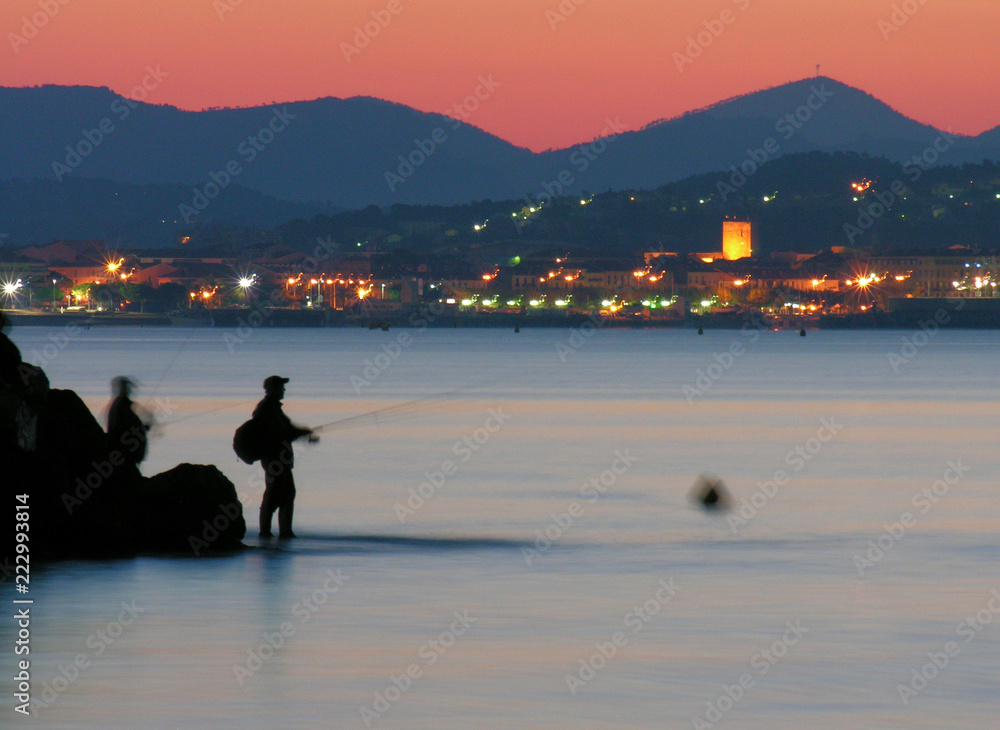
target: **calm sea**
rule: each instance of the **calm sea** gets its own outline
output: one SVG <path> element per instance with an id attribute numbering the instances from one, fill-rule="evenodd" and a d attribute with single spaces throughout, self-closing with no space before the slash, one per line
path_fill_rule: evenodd
<path id="1" fill-rule="evenodd" d="M 669 331 L 272 329 L 243 336 L 231 329 L 21 328 L 11 333 L 26 359 L 43 364 L 54 387 L 74 388 L 102 420 L 112 376 L 126 373 L 140 382 L 137 400 L 160 417 L 143 470 L 149 475 L 185 461 L 216 464 L 233 481 L 247 506 L 249 551 L 220 559 L 158 558 L 35 566 L 31 584 L 33 696 L 46 707 L 25 726 L 116 728 L 762 728 L 997 728 L 1000 705 L 1000 381 L 997 332 L 875 332 Z M 343 421 L 296 455 L 298 541 L 266 550 L 255 540 L 260 469 L 236 461 L 231 436 L 262 395 L 261 381 L 271 373 L 290 377 L 284 409 L 298 423 L 313 425 Z M 696 510 L 687 495 L 699 474 L 714 473 L 728 485 L 736 506 L 727 516 Z M 23 721 L 12 710 L 13 621 L 0 623 L 4 646 L 4 728 Z"/>

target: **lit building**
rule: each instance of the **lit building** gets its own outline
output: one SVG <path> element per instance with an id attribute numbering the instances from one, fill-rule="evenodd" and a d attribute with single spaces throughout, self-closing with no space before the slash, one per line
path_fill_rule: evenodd
<path id="1" fill-rule="evenodd" d="M 727 260 L 736 260 L 750 257 L 752 253 L 751 248 L 751 223 L 747 221 L 733 221 L 725 220 L 723 224 L 723 258 Z"/>

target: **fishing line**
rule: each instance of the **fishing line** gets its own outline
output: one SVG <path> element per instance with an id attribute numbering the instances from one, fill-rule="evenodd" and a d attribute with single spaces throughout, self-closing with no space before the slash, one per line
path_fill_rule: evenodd
<path id="1" fill-rule="evenodd" d="M 370 421 L 377 425 L 381 422 L 386 423 L 408 415 L 425 412 L 435 407 L 448 398 L 463 391 L 450 391 L 378 409 L 365 413 L 341 419 L 314 427 L 312 431 L 337 431 L 366 425 Z"/>
<path id="2" fill-rule="evenodd" d="M 159 424 L 163 426 L 171 425 L 212 413 L 237 407 L 246 405 L 255 402 L 255 400 L 245 400 L 234 403 L 203 411 Z"/>
<path id="3" fill-rule="evenodd" d="M 149 404 L 173 367 L 194 333 L 194 328 L 189 328 L 187 336 L 183 340 L 150 392 L 139 402 L 135 403 L 137 414 L 141 414 L 142 419 L 147 425 L 151 436 L 160 436 L 159 427 L 165 427 L 169 422 L 157 423 L 155 416 L 155 407 L 151 410 Z"/>
<path id="4" fill-rule="evenodd" d="M 441 405 L 450 398 L 482 387 L 489 383 L 480 383 L 466 388 L 434 394 L 402 403 L 388 406 L 364 413 L 340 419 L 311 428 L 315 432 L 331 432 L 360 427 L 373 423 L 377 425 L 395 421 L 411 415 L 427 412 Z M 212 413 L 245 405 L 255 402 L 254 400 L 244 400 L 164 422 L 163 426 L 171 425 Z"/>

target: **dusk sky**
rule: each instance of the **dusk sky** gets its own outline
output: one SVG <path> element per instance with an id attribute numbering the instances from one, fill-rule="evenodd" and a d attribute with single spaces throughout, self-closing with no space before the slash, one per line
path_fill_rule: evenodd
<path id="1" fill-rule="evenodd" d="M 6 0 L 0 22 L 6 41 L 0 65 L 0 86 L 31 86 L 45 84 L 107 86 L 124 95 L 143 78 L 148 64 L 169 75 L 145 100 L 193 110 L 218 106 L 246 106 L 323 97 L 373 96 L 442 114 L 477 90 L 480 76 L 496 84 L 466 121 L 516 144 L 536 150 L 567 146 L 598 136 L 610 116 L 632 129 L 734 96 L 814 75 L 817 62 L 822 74 L 867 91 L 913 119 L 964 134 L 977 134 L 1000 124 L 1000 53 L 996 44 L 1000 7 L 998 0 L 606 0 L 384 0 L 61 0 Z M 356 53 L 344 51 L 355 42 L 355 27 L 375 26 L 374 14 L 390 21 Z M 679 71 L 679 55 L 701 31 L 707 46 Z"/>

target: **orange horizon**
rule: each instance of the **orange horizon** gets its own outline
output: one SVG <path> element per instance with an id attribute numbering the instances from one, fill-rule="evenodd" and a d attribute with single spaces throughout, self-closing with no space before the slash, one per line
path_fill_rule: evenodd
<path id="1" fill-rule="evenodd" d="M 717 0 L 696 3 L 680 0 L 624 0 L 613 6 L 590 0 L 491 0 L 489 7 L 470 7 L 462 0 L 424 0 L 411 7 L 408 0 L 341 0 L 334 9 L 323 0 L 287 0 L 278 9 L 246 0 L 182 0 L 136 3 L 125 0 L 11 0 L 0 13 L 0 27 L 6 39 L 0 86 L 19 87 L 53 84 L 107 87 L 125 96 L 142 78 L 146 65 L 160 66 L 168 75 L 144 101 L 190 110 L 248 107 L 325 98 L 372 97 L 443 115 L 478 94 L 464 109 L 464 121 L 516 145 L 538 151 L 568 147 L 594 138 L 615 117 L 632 130 L 734 97 L 813 76 L 818 62 L 821 75 L 867 92 L 913 120 L 972 137 L 1000 125 L 1000 68 L 992 31 L 1000 17 L 1000 8 L 973 0 L 952 0 L 946 7 L 917 0 L 845 0 L 830 7 L 805 7 L 793 0 Z"/>

